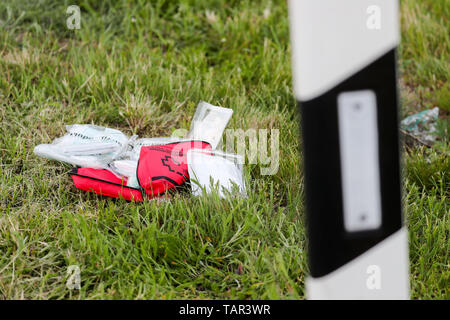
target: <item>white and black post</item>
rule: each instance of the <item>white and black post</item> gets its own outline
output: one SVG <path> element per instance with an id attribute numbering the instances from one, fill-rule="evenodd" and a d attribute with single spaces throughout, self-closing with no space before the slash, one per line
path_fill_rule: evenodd
<path id="1" fill-rule="evenodd" d="M 399 152 L 397 78 L 396 69 L 396 49 L 400 40 L 398 0 L 289 0 L 290 29 L 292 49 L 294 90 L 300 111 L 303 143 L 310 275 L 306 284 L 307 298 L 312 299 L 409 299 L 409 273 L 407 233 L 402 216 Z"/>

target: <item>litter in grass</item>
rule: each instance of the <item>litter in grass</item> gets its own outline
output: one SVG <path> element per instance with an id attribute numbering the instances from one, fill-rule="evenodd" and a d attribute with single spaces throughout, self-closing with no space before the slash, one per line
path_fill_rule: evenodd
<path id="1" fill-rule="evenodd" d="M 233 113 L 232 109 L 214 106 L 205 102 L 200 102 L 195 112 L 188 137 L 194 140 L 198 139 L 209 142 L 212 148 L 216 149 L 221 141 L 223 132 Z"/>
<path id="2" fill-rule="evenodd" d="M 129 138 L 118 130 L 92 125 L 77 125 L 66 126 L 67 134 L 54 140 L 52 144 L 42 144 L 35 147 L 35 154 L 50 159 L 64 162 L 77 166 L 70 172 L 75 186 L 79 189 L 111 197 L 137 201 L 160 196 L 169 190 L 178 188 L 190 181 L 193 195 L 200 195 L 204 189 L 209 194 L 216 188 L 222 198 L 238 189 L 240 195 L 246 196 L 242 162 L 240 156 L 233 154 L 227 154 L 219 151 L 224 130 L 234 110 L 215 106 L 202 101 L 197 107 L 190 130 L 186 138 L 163 137 L 138 139 L 136 135 Z"/>
<path id="3" fill-rule="evenodd" d="M 76 124 L 66 126 L 67 134 L 54 140 L 52 144 L 42 144 L 35 147 L 34 153 L 38 155 L 46 158 L 64 162 L 78 166 L 96 168 L 96 169 L 105 168 L 128 142 L 128 137 L 118 130 L 92 125 L 82 125 Z"/>
<path id="4" fill-rule="evenodd" d="M 427 145 L 431 145 L 436 139 L 436 123 L 438 119 L 439 113 L 439 108 L 435 106 L 435 108 L 423 111 L 412 115 L 407 117 L 401 121 L 401 129 L 407 133 L 405 134 L 411 136 L 423 144 Z"/>
<path id="5" fill-rule="evenodd" d="M 226 192 L 235 189 L 244 196 L 246 195 L 242 166 L 243 162 L 241 155 L 228 154 L 218 151 L 207 151 L 200 149 L 190 149 L 187 154 L 188 160 L 188 172 L 191 179 L 191 186 L 193 195 L 201 195 L 203 191 L 207 193 L 211 193 L 211 188 L 218 189 L 219 196 L 225 198 Z"/>

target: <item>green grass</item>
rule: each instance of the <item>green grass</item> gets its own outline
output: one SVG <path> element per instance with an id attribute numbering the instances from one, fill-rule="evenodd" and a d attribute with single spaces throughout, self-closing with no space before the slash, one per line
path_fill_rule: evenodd
<path id="1" fill-rule="evenodd" d="M 403 74 L 404 86 L 404 97 L 413 98 L 404 102 L 406 111 L 415 112 L 423 108 L 431 108 L 438 105 L 443 111 L 450 112 L 450 62 L 450 2 L 446 0 L 432 1 L 427 0 L 415 1 L 401 0 L 402 18 L 402 39 L 403 43 L 400 49 L 401 59 L 401 70 Z"/>
<path id="2" fill-rule="evenodd" d="M 72 1 L 17 1 L 0 2 L 0 281 L 0 298 L 139 299 L 143 298 L 304 299 L 304 279 L 307 272 L 302 181 L 298 124 L 294 99 L 292 94 L 287 13 L 284 1 L 183 1 L 179 4 L 165 1 L 75 1 L 82 7 L 81 30 L 72 31 L 65 28 L 66 8 Z M 175 195 L 168 201 L 150 201 L 138 204 L 104 198 L 75 189 L 68 175 L 69 167 L 37 157 L 32 152 L 35 145 L 49 142 L 64 133 L 64 123 L 94 123 L 145 137 L 170 135 L 175 128 L 188 128 L 196 105 L 200 100 L 235 109 L 229 128 L 280 128 L 280 167 L 277 175 L 264 177 L 259 174 L 259 165 L 246 166 L 249 182 L 249 198 L 221 200 L 214 196 L 196 198 L 183 194 Z M 409 226 L 412 297 L 416 299 L 449 299 L 449 208 L 448 112 L 449 108 L 449 6 L 447 0 L 402 0 L 403 43 L 400 49 L 401 87 L 404 115 L 435 106 L 441 107 L 441 132 L 445 132 L 437 150 L 415 148 L 405 154 L 404 208 Z M 71 265 L 81 266 L 82 290 L 68 290 L 66 269 Z"/>

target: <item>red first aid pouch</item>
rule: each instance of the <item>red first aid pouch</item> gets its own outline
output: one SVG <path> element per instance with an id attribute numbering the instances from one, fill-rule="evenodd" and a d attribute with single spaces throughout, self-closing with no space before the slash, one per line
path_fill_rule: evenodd
<path id="1" fill-rule="evenodd" d="M 121 197 L 129 201 L 143 201 L 143 194 L 141 188 L 134 188 L 126 186 L 126 180 L 121 179 L 108 170 L 103 169 L 81 168 L 74 168 L 70 173 L 76 188 L 115 198 L 119 198 Z"/>
<path id="2" fill-rule="evenodd" d="M 137 178 L 140 188 L 135 188 L 126 186 L 126 181 L 117 177 L 111 172 L 105 169 L 77 168 L 70 173 L 76 187 L 82 190 L 89 191 L 102 195 L 117 198 L 121 197 L 129 201 L 143 201 L 144 197 L 144 193 L 149 198 L 163 194 L 168 190 L 181 186 L 189 178 L 187 164 L 187 151 L 193 148 L 211 150 L 211 146 L 209 143 L 200 141 L 187 141 L 162 145 L 158 145 L 141 147 L 140 155 L 137 167 Z"/>
<path id="3" fill-rule="evenodd" d="M 211 146 L 209 143 L 200 141 L 187 141 L 185 142 L 174 143 L 163 145 L 158 145 L 142 147 L 140 152 L 140 156 L 137 167 L 137 178 L 140 185 L 148 196 L 155 196 L 163 193 L 169 189 L 175 188 L 182 185 L 189 177 L 187 163 L 187 152 L 191 149 L 204 149 L 211 150 Z"/>

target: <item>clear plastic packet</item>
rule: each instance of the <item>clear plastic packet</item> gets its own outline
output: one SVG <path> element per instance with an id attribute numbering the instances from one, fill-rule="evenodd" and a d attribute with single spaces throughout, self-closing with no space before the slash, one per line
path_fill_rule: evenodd
<path id="1" fill-rule="evenodd" d="M 247 197 L 246 190 L 243 174 L 242 158 L 240 155 L 224 153 L 220 151 L 209 151 L 201 149 L 192 149 L 187 152 L 188 169 L 191 185 L 193 195 L 200 195 L 205 191 L 208 195 L 215 188 L 218 192 L 220 197 L 225 198 L 227 194 L 232 194 L 236 191 L 242 196 Z"/>
<path id="2" fill-rule="evenodd" d="M 131 158 L 136 160 L 139 159 L 140 151 L 141 147 L 145 146 L 162 145 L 172 143 L 187 141 L 187 139 L 180 138 L 174 137 L 157 137 L 155 138 L 145 138 L 137 139 L 133 146 L 133 154 Z"/>
<path id="3" fill-rule="evenodd" d="M 188 138 L 195 140 L 201 140 L 210 143 L 213 149 L 217 148 L 221 142 L 223 133 L 233 113 L 232 109 L 215 106 L 205 102 L 201 101 L 198 105 L 191 124 L 190 131 L 188 134 Z"/>
<path id="4" fill-rule="evenodd" d="M 136 174 L 137 168 L 137 164 L 138 164 L 137 160 L 115 160 L 110 164 L 108 169 L 112 172 L 119 177 L 127 177 L 127 186 L 135 188 L 139 188 L 139 185 Z"/>
<path id="5" fill-rule="evenodd" d="M 35 147 L 33 152 L 37 155 L 50 159 L 65 162 L 74 165 L 84 167 L 88 167 L 96 169 L 107 168 L 109 164 L 128 142 L 128 137 L 118 130 L 92 125 L 82 125 L 77 124 L 66 126 L 67 133 L 63 136 L 54 140 L 51 144 L 42 144 Z"/>

